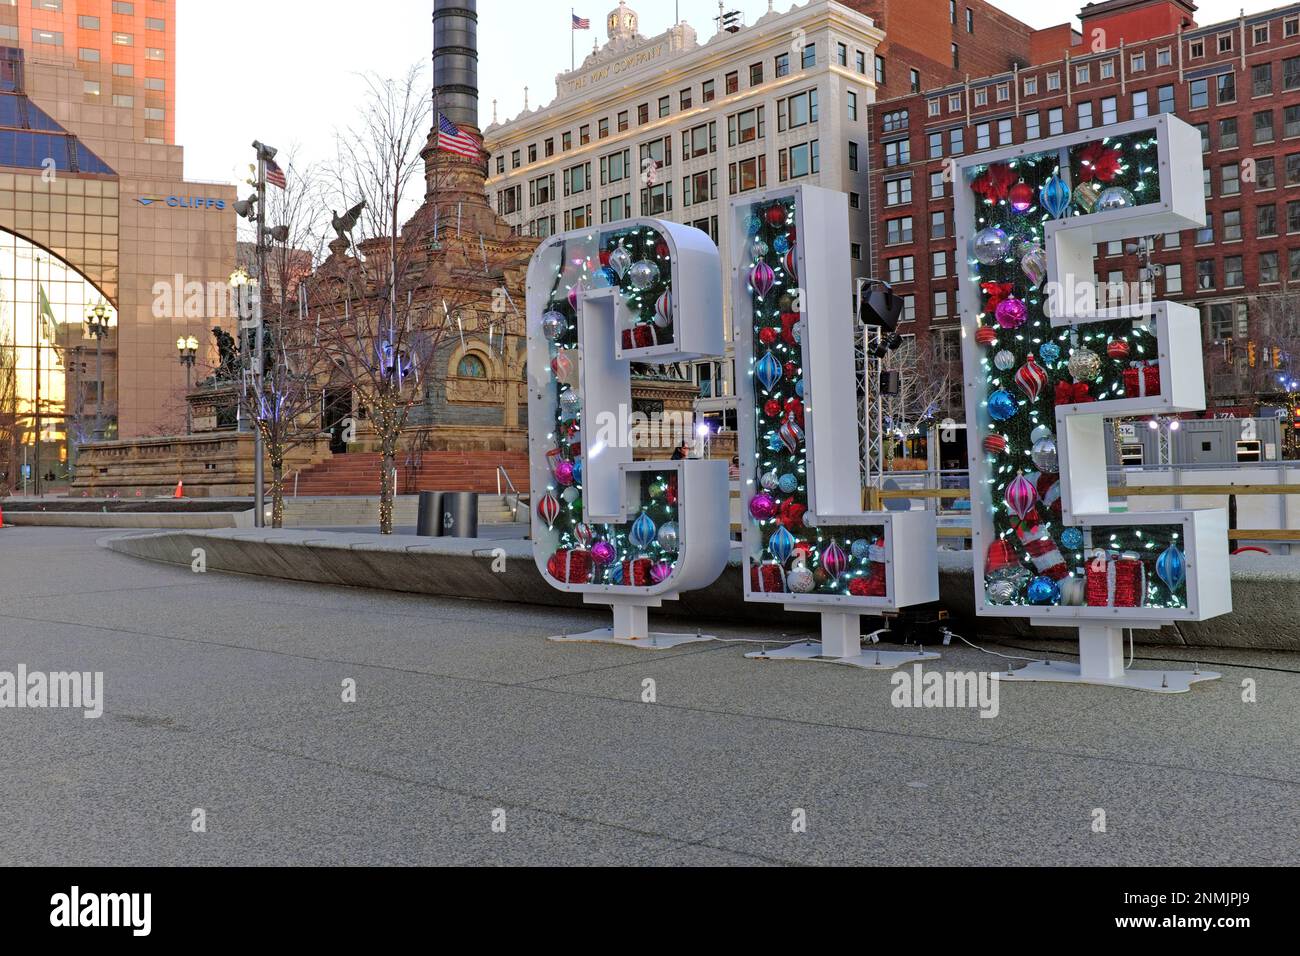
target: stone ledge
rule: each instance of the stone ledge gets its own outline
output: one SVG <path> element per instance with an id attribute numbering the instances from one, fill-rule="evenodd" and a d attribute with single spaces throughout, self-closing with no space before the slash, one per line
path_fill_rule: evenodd
<path id="1" fill-rule="evenodd" d="M 247 574 L 300 582 L 385 590 L 414 594 L 570 608 L 584 606 L 581 597 L 553 590 L 536 569 L 530 542 L 414 538 L 320 532 L 227 529 L 132 535 L 101 540 L 100 545 L 119 553 L 157 562 L 190 567 L 196 547 L 206 550 L 208 571 Z M 1237 610 L 1232 616 L 1200 624 L 1180 624 L 1155 632 L 1137 632 L 1139 644 L 1300 651 L 1300 558 L 1250 555 L 1233 559 L 1233 589 Z M 676 618 L 787 626 L 798 632 L 810 631 L 816 623 L 812 615 L 787 613 L 742 601 L 741 565 L 734 561 L 715 585 L 667 603 L 656 613 Z M 953 619 L 953 629 L 966 635 L 1013 637 L 1022 639 L 1073 638 L 1073 633 L 1062 629 L 1036 629 L 1019 620 L 974 619 L 973 554 L 940 551 L 940 594 Z M 493 573 L 493 560 L 503 553 L 507 560 L 506 573 Z"/>

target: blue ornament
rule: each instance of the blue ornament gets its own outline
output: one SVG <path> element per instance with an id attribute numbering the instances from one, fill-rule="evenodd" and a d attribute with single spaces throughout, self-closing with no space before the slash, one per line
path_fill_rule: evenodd
<path id="1" fill-rule="evenodd" d="M 1060 218 L 1069 210 L 1071 203 L 1071 191 L 1058 174 L 1054 174 L 1051 178 L 1042 188 L 1040 192 L 1040 201 L 1043 207 L 1055 218 Z"/>
<path id="2" fill-rule="evenodd" d="M 798 542 L 795 538 L 784 526 L 780 526 L 770 539 L 768 545 L 768 549 L 773 556 L 780 564 L 785 565 L 793 553 Z"/>
<path id="3" fill-rule="evenodd" d="M 1061 543 L 1067 550 L 1076 552 L 1082 549 L 1084 542 L 1084 535 L 1082 531 L 1076 528 L 1068 528 L 1061 534 Z"/>
<path id="4" fill-rule="evenodd" d="M 779 452 L 785 449 L 784 442 L 778 432 L 773 432 L 768 435 L 768 446 L 770 451 Z"/>
<path id="5" fill-rule="evenodd" d="M 870 542 L 865 539 L 859 539 L 854 541 L 851 547 L 851 551 L 854 557 L 859 560 L 864 560 L 869 557 L 871 547 Z"/>
<path id="6" fill-rule="evenodd" d="M 784 375 L 784 370 L 781 363 L 772 352 L 768 351 L 764 357 L 757 364 L 755 374 L 765 391 L 770 392 L 782 379 Z"/>
<path id="7" fill-rule="evenodd" d="M 1171 545 L 1159 558 L 1156 563 L 1156 570 L 1159 577 L 1164 582 L 1171 592 L 1175 592 L 1186 582 L 1186 563 L 1184 555 L 1176 545 Z"/>
<path id="8" fill-rule="evenodd" d="M 758 234 L 762 228 L 763 224 L 763 220 L 757 215 L 750 215 L 747 225 L 749 235 L 754 236 Z"/>
<path id="9" fill-rule="evenodd" d="M 1059 604 L 1062 595 L 1059 584 L 1054 580 L 1048 577 L 1038 577 L 1030 585 L 1028 591 L 1028 597 L 1030 604 L 1038 606 L 1046 606 Z"/>
<path id="10" fill-rule="evenodd" d="M 783 234 L 777 237 L 773 243 L 773 247 L 778 254 L 784 255 L 789 252 L 791 245 L 787 236 Z"/>
<path id="11" fill-rule="evenodd" d="M 993 420 L 1000 423 L 1005 422 L 1016 416 L 1019 408 L 1015 398 L 1008 392 L 1004 390 L 998 390 L 991 395 L 988 402 L 989 413 Z"/>
<path id="12" fill-rule="evenodd" d="M 582 483 L 583 467 L 583 460 L 579 458 L 573 462 L 573 473 L 574 483 L 579 485 Z"/>
<path id="13" fill-rule="evenodd" d="M 1046 343 L 1040 349 L 1040 355 L 1045 364 L 1049 366 L 1053 365 L 1059 361 L 1062 353 L 1060 347 L 1054 343 Z"/>
<path id="14" fill-rule="evenodd" d="M 616 586 L 622 586 L 624 579 L 624 575 L 623 568 L 621 563 L 615 563 L 610 570 L 610 583 Z"/>
<path id="15" fill-rule="evenodd" d="M 802 399 L 805 397 L 805 390 L 804 381 L 801 379 L 795 383 L 795 391 L 797 396 Z"/>
<path id="16" fill-rule="evenodd" d="M 799 484 L 797 476 L 788 474 L 781 477 L 779 481 L 779 488 L 782 493 L 789 495 L 794 494 L 798 489 Z"/>
<path id="17" fill-rule="evenodd" d="M 638 550 L 646 550 L 656 539 L 657 527 L 652 519 L 643 512 L 633 524 L 629 534 L 629 540 Z"/>

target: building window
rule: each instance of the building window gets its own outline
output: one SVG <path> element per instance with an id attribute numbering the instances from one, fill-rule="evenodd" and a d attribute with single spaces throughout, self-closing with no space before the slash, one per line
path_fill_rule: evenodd
<path id="1" fill-rule="evenodd" d="M 1171 65 L 1172 61 L 1171 49 L 1167 47 L 1156 50 L 1156 67 L 1167 67 Z"/>
<path id="2" fill-rule="evenodd" d="M 112 44 L 122 46 L 133 46 L 134 42 L 133 35 L 128 33 L 114 32 L 112 35 Z"/>
<path id="3" fill-rule="evenodd" d="M 1197 290 L 1202 291 L 1211 290 L 1215 288 L 1215 265 L 1214 260 L 1198 260 L 1196 264 L 1197 272 Z"/>
<path id="4" fill-rule="evenodd" d="M 927 101 L 927 113 L 929 117 L 937 117 L 941 115 L 942 107 L 942 103 L 940 99 L 935 98 Z"/>
<path id="5" fill-rule="evenodd" d="M 848 145 L 848 157 L 849 171 L 854 172 L 859 171 L 859 147 L 858 143 L 850 141 Z"/>
<path id="6" fill-rule="evenodd" d="M 716 85 L 714 80 L 705 80 L 702 84 L 702 103 L 708 103 L 713 102 L 716 97 Z"/>
<path id="7" fill-rule="evenodd" d="M 1242 219 L 1240 210 L 1228 210 L 1223 213 L 1223 237 L 1225 242 L 1233 242 L 1242 240 Z"/>
<path id="8" fill-rule="evenodd" d="M 732 95 L 738 92 L 739 86 L 739 73 L 734 71 L 727 74 L 725 78 L 725 95 Z"/>
<path id="9" fill-rule="evenodd" d="M 1182 268 L 1181 263 L 1165 264 L 1164 273 L 1165 293 L 1170 296 L 1182 294 Z"/>
<path id="10" fill-rule="evenodd" d="M 638 125 L 646 125 L 649 121 L 649 104 L 642 104 L 638 106 Z"/>
<path id="11" fill-rule="evenodd" d="M 1277 235 L 1277 217 L 1275 204 L 1257 206 L 1257 237 L 1269 237 Z"/>
<path id="12" fill-rule="evenodd" d="M 1149 94 L 1145 89 L 1140 91 L 1135 91 L 1132 95 L 1132 113 L 1134 119 L 1143 118 L 1149 116 Z"/>
<path id="13" fill-rule="evenodd" d="M 972 8 L 966 8 L 965 14 L 966 22 L 966 31 L 969 35 L 974 33 L 974 20 Z"/>
<path id="14" fill-rule="evenodd" d="M 658 114 L 659 118 L 665 118 L 669 116 L 671 112 L 671 100 L 669 96 L 664 96 L 659 98 L 658 103 Z"/>
<path id="15" fill-rule="evenodd" d="M 1221 195 L 1226 196 L 1240 194 L 1240 166 L 1236 162 L 1222 166 L 1221 171 L 1221 180 L 1222 186 Z"/>
<path id="16" fill-rule="evenodd" d="M 760 156 L 729 164 L 729 189 L 731 195 L 766 187 L 766 155 Z"/>
<path id="17" fill-rule="evenodd" d="M 848 64 L 848 47 L 843 43 L 836 43 L 837 55 L 837 62 L 839 66 L 847 68 Z"/>
<path id="18" fill-rule="evenodd" d="M 1143 72 L 1146 68 L 1146 58 L 1145 53 L 1138 53 L 1131 56 L 1130 65 L 1131 72 Z"/>
<path id="19" fill-rule="evenodd" d="M 42 44 L 59 46 L 63 46 L 63 35 L 61 32 L 33 29 L 32 34 L 33 42 L 37 44 Z"/>
<path id="20" fill-rule="evenodd" d="M 561 134 L 561 150 L 565 152 L 572 150 L 572 133 L 567 131 Z"/>
<path id="21" fill-rule="evenodd" d="M 1279 282 L 1279 257 L 1276 251 L 1260 253 L 1258 261 L 1259 271 L 1259 283 L 1264 284 L 1274 284 Z"/>
<path id="22" fill-rule="evenodd" d="M 688 160 L 712 153 L 716 151 L 716 121 L 697 126 L 683 133 L 683 159 Z"/>
<path id="23" fill-rule="evenodd" d="M 905 243 L 910 243 L 913 239 L 913 220 L 911 216 L 902 218 L 886 220 L 886 244 L 894 245 Z"/>
<path id="24" fill-rule="evenodd" d="M 937 279 L 946 278 L 948 274 L 948 268 L 947 263 L 948 259 L 946 250 L 932 253 L 932 270 L 931 277 Z"/>
<path id="25" fill-rule="evenodd" d="M 683 180 L 683 205 L 688 206 L 711 201 L 716 199 L 717 185 L 717 170 L 706 170 L 687 177 Z"/>
<path id="26" fill-rule="evenodd" d="M 115 0 L 112 4 L 112 13 L 129 16 L 134 15 L 134 4 L 125 0 Z"/>
<path id="27" fill-rule="evenodd" d="M 1077 85 L 1087 84 L 1090 80 L 1090 64 L 1076 65 L 1075 72 L 1075 81 Z"/>
<path id="28" fill-rule="evenodd" d="M 945 176 L 944 172 L 932 172 L 929 178 L 929 195 L 931 199 L 944 199 L 947 191 L 946 187 Z M 910 180 L 909 182 L 909 202 L 910 200 Z"/>
<path id="29" fill-rule="evenodd" d="M 113 105 L 117 107 L 129 108 L 133 108 L 134 104 L 134 97 L 130 95 L 123 95 L 115 94 L 112 99 Z"/>
<path id="30" fill-rule="evenodd" d="M 885 202 L 887 206 L 906 204 L 912 202 L 912 181 L 910 177 L 885 181 Z"/>
<path id="31" fill-rule="evenodd" d="M 778 131 L 782 132 L 788 129 L 793 129 L 818 122 L 818 91 L 813 89 L 778 101 Z"/>
<path id="32" fill-rule="evenodd" d="M 1009 84 L 1004 82 L 996 85 L 995 89 L 997 102 L 1005 102 L 1009 100 L 1010 96 Z"/>
<path id="33" fill-rule="evenodd" d="M 1269 26 L 1267 23 L 1255 26 L 1253 30 L 1253 44 L 1258 45 L 1267 43 L 1269 39 Z"/>
<path id="34" fill-rule="evenodd" d="M 1117 99 L 1114 97 L 1106 97 L 1101 100 L 1101 123 L 1104 125 L 1111 125 L 1118 122 Z"/>
<path id="35" fill-rule="evenodd" d="M 99 50 L 92 48 L 79 48 L 79 59 L 85 62 L 99 62 L 101 58 Z"/>
<path id="36" fill-rule="evenodd" d="M 1064 127 L 1063 108 L 1057 107 L 1048 110 L 1048 127 L 1049 135 L 1058 135 L 1064 133 Z"/>
<path id="37" fill-rule="evenodd" d="M 568 196 L 585 192 L 592 187 L 591 176 L 591 162 L 574 166 L 564 170 L 563 175 L 564 195 Z"/>
<path id="38" fill-rule="evenodd" d="M 1024 81 L 1024 92 L 1026 96 L 1032 96 L 1037 94 L 1038 90 L 1038 77 L 1027 77 Z"/>
<path id="39" fill-rule="evenodd" d="M 877 54 L 874 58 L 874 76 L 875 82 L 878 86 L 882 86 L 886 84 L 886 62 L 884 57 Z"/>
<path id="40" fill-rule="evenodd" d="M 774 76 L 779 79 L 790 74 L 789 53 L 782 53 L 775 58 L 774 65 Z"/>
<path id="41" fill-rule="evenodd" d="M 165 50 L 161 48 L 146 48 L 145 59 L 153 61 L 163 61 L 165 58 Z"/>
<path id="42" fill-rule="evenodd" d="M 1274 142 L 1274 131 L 1273 114 L 1271 110 L 1254 113 L 1253 136 L 1253 141 L 1255 145 Z"/>
<path id="43" fill-rule="evenodd" d="M 1036 110 L 1025 115 L 1025 133 L 1026 139 L 1034 139 L 1039 138 L 1041 134 L 1040 127 L 1040 117 Z"/>
<path id="44" fill-rule="evenodd" d="M 1267 157 L 1256 160 L 1256 180 L 1255 187 L 1256 191 L 1266 190 L 1275 188 L 1275 163 L 1273 157 Z"/>
<path id="45" fill-rule="evenodd" d="M 939 132 L 928 133 L 928 159 L 939 159 L 943 158 L 944 146 L 943 134 Z"/>
<path id="46" fill-rule="evenodd" d="M 693 90 L 689 88 L 680 91 L 679 97 L 680 103 L 680 110 L 685 111 L 691 109 L 693 105 Z"/>
<path id="47" fill-rule="evenodd" d="M 1252 67 L 1252 95 L 1256 97 L 1269 95 L 1273 94 L 1273 86 L 1272 63 L 1267 63 Z"/>
<path id="48" fill-rule="evenodd" d="M 858 50 L 855 53 L 855 67 L 857 72 L 862 75 L 865 75 L 867 71 L 866 66 L 866 55 L 864 51 Z"/>
<path id="49" fill-rule="evenodd" d="M 930 239 L 941 239 L 946 237 L 946 213 L 942 211 L 931 212 L 930 221 Z"/>
<path id="50" fill-rule="evenodd" d="M 763 82 L 763 63 L 757 63 L 750 66 L 750 71 L 749 82 L 751 87 L 760 86 Z"/>
<path id="51" fill-rule="evenodd" d="M 974 107 L 984 107 L 988 105 L 988 97 L 987 88 L 981 88 L 974 91 Z"/>
<path id="52" fill-rule="evenodd" d="M 1239 256 L 1229 256 L 1224 258 L 1224 288 L 1236 288 L 1244 286 L 1243 258 Z"/>
<path id="53" fill-rule="evenodd" d="M 1220 150 L 1224 150 L 1237 148 L 1239 144 L 1237 121 L 1235 117 L 1221 120 L 1219 126 L 1219 146 Z"/>
<path id="54" fill-rule="evenodd" d="M 849 122 L 857 122 L 859 117 L 858 108 L 858 97 L 856 92 L 852 91 L 847 91 L 847 112 Z"/>
<path id="55" fill-rule="evenodd" d="M 1166 85 L 1158 88 L 1158 113 L 1173 113 L 1175 110 L 1175 97 L 1173 85 Z"/>
<path id="56" fill-rule="evenodd" d="M 976 124 L 975 131 L 975 147 L 977 151 L 988 150 L 991 146 L 991 129 L 990 124 L 986 123 Z"/>
<path id="57" fill-rule="evenodd" d="M 556 199 L 555 190 L 555 177 L 553 173 L 530 181 L 530 206 L 534 207 L 548 204 Z"/>
<path id="58" fill-rule="evenodd" d="M 1233 52 L 1233 37 L 1231 33 L 1217 35 L 1217 47 L 1220 54 Z"/>
<path id="59" fill-rule="evenodd" d="M 728 117 L 728 139 L 730 147 L 759 140 L 765 137 L 764 107 L 760 106 L 755 108 L 743 111 Z"/>
<path id="60" fill-rule="evenodd" d="M 1204 40 L 1194 40 L 1189 43 L 1188 52 L 1189 59 L 1198 59 L 1204 56 Z"/>
<path id="61" fill-rule="evenodd" d="M 950 131 L 949 138 L 950 151 L 953 156 L 960 155 L 964 152 L 964 129 L 959 127 Z"/>
<path id="62" fill-rule="evenodd" d="M 165 31 L 166 27 L 165 19 L 146 17 L 145 22 L 146 30 L 161 31 Z"/>
<path id="63" fill-rule="evenodd" d="M 960 68 L 960 54 L 958 45 L 955 43 L 951 43 L 951 54 L 952 66 L 955 70 Z"/>
<path id="64" fill-rule="evenodd" d="M 100 30 L 100 18 L 95 16 L 82 15 L 78 17 L 78 25 L 80 29 L 95 30 Z"/>
<path id="65" fill-rule="evenodd" d="M 920 71 L 912 68 L 909 72 L 910 91 L 913 93 L 919 93 L 921 90 L 921 76 Z"/>
<path id="66" fill-rule="evenodd" d="M 601 179 L 601 185 L 607 185 L 621 182 L 630 177 L 631 171 L 630 149 L 625 149 L 602 157 L 600 161 Z"/>
<path id="67" fill-rule="evenodd" d="M 1218 104 L 1224 104 L 1236 102 L 1235 79 L 1235 73 L 1229 72 L 1218 76 L 1216 80 L 1217 100 Z"/>
<path id="68" fill-rule="evenodd" d="M 802 68 L 806 70 L 815 67 L 816 63 L 816 45 L 813 43 L 805 45 L 802 55 Z"/>
<path id="69" fill-rule="evenodd" d="M 1011 145 L 1013 141 L 1013 136 L 1012 121 L 1009 117 L 998 121 L 998 146 L 1004 146 Z"/>
<path id="70" fill-rule="evenodd" d="M 97 96 L 101 95 L 101 84 L 97 81 L 84 81 L 84 92 L 86 95 Z"/>
<path id="71" fill-rule="evenodd" d="M 1282 88 L 1287 91 L 1300 88 L 1300 56 L 1284 59 L 1282 62 Z"/>
<path id="72" fill-rule="evenodd" d="M 887 264 L 889 280 L 892 283 L 913 282 L 915 277 L 915 271 L 914 256 L 904 256 L 889 259 Z"/>
<path id="73" fill-rule="evenodd" d="M 1094 125 L 1093 114 L 1093 105 L 1091 101 L 1079 102 L 1077 109 L 1078 113 L 1078 129 L 1089 129 Z"/>
<path id="74" fill-rule="evenodd" d="M 819 140 L 809 142 L 778 151 L 779 180 L 784 181 L 796 179 L 818 174 L 820 170 L 819 153 Z"/>

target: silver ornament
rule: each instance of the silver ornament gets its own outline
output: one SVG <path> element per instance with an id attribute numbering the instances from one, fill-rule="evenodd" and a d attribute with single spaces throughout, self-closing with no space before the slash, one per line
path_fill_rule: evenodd
<path id="1" fill-rule="evenodd" d="M 1086 348 L 1078 348 L 1071 355 L 1068 365 L 1069 372 L 1077 384 L 1095 381 L 1101 370 L 1101 359 L 1096 353 Z"/>
<path id="2" fill-rule="evenodd" d="M 997 369 L 1001 371 L 1006 372 L 1016 367 L 1017 360 L 1015 354 L 1007 350 L 998 352 L 994 359 L 994 364 Z"/>
<path id="3" fill-rule="evenodd" d="M 1083 607 L 1086 601 L 1086 584 L 1085 579 L 1077 577 L 1070 577 L 1060 582 L 1061 594 L 1061 605 L 1069 607 Z"/>
<path id="4" fill-rule="evenodd" d="M 988 584 L 987 591 L 987 599 L 989 604 L 1000 606 L 1011 605 L 1019 591 L 1011 581 L 996 581 Z"/>
<path id="5" fill-rule="evenodd" d="M 1041 247 L 1035 246 L 1025 252 L 1021 259 L 1021 265 L 1022 271 L 1029 280 L 1033 288 L 1037 289 L 1047 277 L 1048 269 L 1047 254 Z"/>
<path id="6" fill-rule="evenodd" d="M 762 238 L 756 238 L 752 244 L 751 253 L 754 259 L 761 260 L 767 256 L 770 250 L 768 245 Z"/>
<path id="7" fill-rule="evenodd" d="M 807 594 L 815 591 L 816 583 L 814 574 L 801 566 L 787 575 L 787 583 L 792 593 L 799 594 Z"/>
<path id="8" fill-rule="evenodd" d="M 564 392 L 560 397 L 560 405 L 562 414 L 565 418 L 570 420 L 577 417 L 581 409 L 581 400 L 579 394 L 574 390 L 571 389 Z"/>
<path id="9" fill-rule="evenodd" d="M 563 314 L 554 311 L 546 313 L 543 317 L 541 326 L 543 334 L 548 341 L 555 342 L 562 338 L 568 328 L 568 320 Z"/>
<path id="10" fill-rule="evenodd" d="M 621 243 L 610 255 L 609 262 L 609 266 L 618 276 L 621 279 L 625 276 L 632 263 L 632 255 Z"/>
<path id="11" fill-rule="evenodd" d="M 1049 438 L 1038 441 L 1034 444 L 1031 454 L 1031 458 L 1040 472 L 1052 475 L 1059 474 L 1059 461 L 1057 445 L 1054 439 Z"/>
<path id="12" fill-rule="evenodd" d="M 1005 231 L 997 227 L 989 227 L 977 233 L 974 240 L 973 249 L 974 256 L 981 264 L 991 265 L 1005 259 L 1010 252 L 1011 240 Z"/>
<path id="13" fill-rule="evenodd" d="M 674 522 L 668 522 L 661 526 L 657 535 L 657 540 L 661 549 L 668 552 L 677 552 L 679 549 L 679 543 L 680 539 L 678 525 Z"/>
<path id="14" fill-rule="evenodd" d="M 1138 204 L 1133 193 L 1124 187 L 1114 186 L 1102 191 L 1096 203 L 1095 212 L 1101 213 L 1134 207 Z"/>
<path id="15" fill-rule="evenodd" d="M 776 491 L 779 487 L 779 475 L 774 471 L 764 474 L 760 480 L 762 487 L 769 492 Z"/>
<path id="16" fill-rule="evenodd" d="M 1052 430 L 1048 426 L 1040 425 L 1031 432 L 1031 442 L 1035 444 L 1046 439 L 1054 437 Z"/>
<path id="17" fill-rule="evenodd" d="M 651 288 L 659 281 L 661 273 L 659 268 L 654 262 L 643 260 L 632 265 L 628 272 L 628 278 L 634 288 L 640 291 L 645 291 Z"/>

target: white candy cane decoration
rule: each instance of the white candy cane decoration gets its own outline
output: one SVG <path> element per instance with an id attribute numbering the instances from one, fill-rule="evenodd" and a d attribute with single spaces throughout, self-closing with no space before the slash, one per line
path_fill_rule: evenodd
<path id="1" fill-rule="evenodd" d="M 694 439 L 693 414 L 653 421 L 633 411 L 631 363 L 666 364 L 717 356 L 724 351 L 719 253 L 707 235 L 692 227 L 640 218 L 550 237 L 536 252 L 528 273 L 529 426 L 534 550 L 539 569 L 553 587 L 614 608 L 614 629 L 563 639 L 598 640 L 664 648 L 703 636 L 650 635 L 648 609 L 713 583 L 725 569 L 729 550 L 726 462 L 633 460 L 636 446 L 666 449 Z"/>
<path id="2" fill-rule="evenodd" d="M 1210 619 L 1232 611 L 1226 517 L 1223 510 L 1112 514 L 1105 444 L 1105 420 L 1203 410 L 1205 399 L 1199 315 L 1189 307 L 1135 297 L 1119 305 L 1099 304 L 1094 263 L 1096 245 L 1201 228 L 1206 220 L 1199 133 L 1167 114 L 963 158 L 954 164 L 958 258 L 967 264 L 960 289 L 971 457 L 977 610 L 982 616 L 1023 618 L 1044 626 L 1073 625 L 1080 629 L 1081 665 L 1033 665 L 1008 679 L 1071 681 L 1177 693 L 1217 674 L 1124 670 L 1123 630 Z M 1051 469 L 1059 471 L 1059 520 L 1049 498 Z M 1128 365 L 1118 379 L 1101 374 L 1107 363 Z M 1154 338 L 1154 354 L 1131 354 L 1131 340 L 1144 348 Z M 1123 333 L 1100 333 L 1098 323 L 1117 323 Z"/>
<path id="3" fill-rule="evenodd" d="M 751 655 L 763 659 L 830 659 L 875 670 L 938 657 L 934 654 L 861 652 L 861 617 L 938 600 L 935 514 L 929 511 L 870 513 L 864 509 L 864 482 L 859 452 L 858 375 L 854 354 L 863 332 L 854 314 L 847 195 L 815 187 L 797 187 L 731 202 L 732 285 L 738 378 L 746 600 L 821 614 L 822 643 Z"/>

